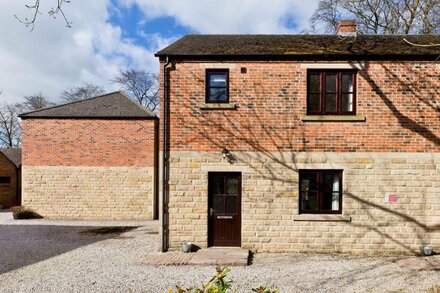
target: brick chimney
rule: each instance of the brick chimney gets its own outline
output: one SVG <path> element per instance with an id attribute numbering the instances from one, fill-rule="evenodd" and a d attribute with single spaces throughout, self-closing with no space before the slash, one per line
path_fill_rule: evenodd
<path id="1" fill-rule="evenodd" d="M 357 32 L 357 25 L 356 20 L 341 20 L 336 30 L 336 34 L 340 36 L 355 36 Z"/>

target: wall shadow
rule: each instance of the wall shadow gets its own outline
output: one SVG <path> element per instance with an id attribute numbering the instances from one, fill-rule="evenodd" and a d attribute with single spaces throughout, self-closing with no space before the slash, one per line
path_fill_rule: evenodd
<path id="1" fill-rule="evenodd" d="M 87 245 L 108 239 L 119 237 L 124 232 L 131 229 L 135 229 L 137 227 L 122 227 L 127 229 L 105 226 L 67 226 L 45 225 L 8 225 L 2 224 L 0 227 L 0 274 L 4 273 L 51 258 Z"/>

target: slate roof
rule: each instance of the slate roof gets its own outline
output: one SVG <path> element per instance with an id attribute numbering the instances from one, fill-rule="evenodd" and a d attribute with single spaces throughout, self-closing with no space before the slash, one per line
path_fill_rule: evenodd
<path id="1" fill-rule="evenodd" d="M 411 45 L 404 41 L 404 38 L 413 43 L 422 44 L 440 44 L 440 35 L 414 35 L 410 36 L 396 35 L 359 35 L 355 37 L 343 37 L 336 35 L 187 35 L 165 48 L 156 53 L 156 56 L 169 56 L 177 58 L 204 58 L 213 56 L 238 58 L 243 57 L 257 57 L 269 59 L 274 57 L 292 59 L 305 58 L 309 59 L 326 58 L 354 58 L 358 59 L 389 58 L 426 58 L 430 60 L 437 58 L 440 54 L 440 46 L 422 47 Z"/>
<path id="2" fill-rule="evenodd" d="M 9 160 L 18 167 L 21 165 L 21 157 L 22 153 L 21 148 L 2 148 L 4 149 L 0 149 L 0 152 Z"/>
<path id="3" fill-rule="evenodd" d="M 20 114 L 21 119 L 36 118 L 107 118 L 124 119 L 157 118 L 155 114 L 149 110 L 141 106 L 125 94 L 122 92 L 118 91 L 79 101 L 54 106 L 30 112 Z"/>

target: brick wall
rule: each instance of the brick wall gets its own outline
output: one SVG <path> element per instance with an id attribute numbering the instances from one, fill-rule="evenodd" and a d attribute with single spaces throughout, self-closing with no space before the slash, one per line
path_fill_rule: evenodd
<path id="1" fill-rule="evenodd" d="M 180 241 L 191 241 L 203 247 L 207 245 L 207 180 L 209 171 L 237 171 L 243 174 L 242 231 L 242 245 L 257 251 L 299 251 L 402 254 L 414 253 L 420 245 L 433 245 L 436 250 L 440 250 L 440 206 L 437 198 L 440 191 L 440 112 L 440 66 L 432 62 L 385 62 L 365 62 L 357 75 L 357 115 L 365 117 L 365 122 L 329 122 L 303 121 L 306 111 L 306 83 L 307 69 L 299 62 L 232 62 L 220 63 L 198 62 L 177 62 L 170 74 L 170 243 L 172 248 L 177 248 Z M 309 220 L 298 215 L 298 169 L 343 169 L 343 215 L 348 221 Z M 230 102 L 237 104 L 236 110 L 204 110 L 199 107 L 205 100 L 205 68 L 229 68 Z M 224 146 L 238 159 L 233 165 L 220 157 Z M 398 204 L 384 203 L 385 193 L 399 194 Z M 247 73 L 241 73 L 241 67 L 247 68 Z"/>
<path id="2" fill-rule="evenodd" d="M 205 69 L 214 67 L 212 63 L 178 63 L 170 73 L 171 151 L 218 151 L 222 145 L 238 151 L 261 151 L 390 152 L 440 152 L 440 119 L 438 107 L 440 106 L 440 66 L 432 62 L 366 62 L 364 68 L 357 72 L 357 115 L 365 116 L 366 122 L 303 122 L 300 118 L 306 114 L 306 83 L 307 69 L 301 66 L 301 62 L 242 62 L 218 64 L 214 66 L 229 68 L 230 88 L 230 101 L 237 104 L 238 110 L 200 110 L 199 105 L 205 101 Z M 247 68 L 247 73 L 241 74 L 241 67 Z"/>
<path id="3" fill-rule="evenodd" d="M 0 154 L 0 176 L 5 176 L 11 178 L 10 184 L 0 184 L 0 203 L 4 208 L 8 208 L 17 204 L 16 202 L 17 196 L 17 171 L 16 166 L 9 161 L 1 152 Z"/>
<path id="4" fill-rule="evenodd" d="M 83 119 L 24 119 L 23 124 L 23 165 L 30 166 L 113 166 L 154 167 L 154 126 L 157 120 L 115 120 Z"/>
<path id="5" fill-rule="evenodd" d="M 155 213 L 154 208 L 156 201 L 154 137 L 156 120 L 60 119 L 24 119 L 23 124 L 23 205 L 32 208 L 45 217 L 77 219 L 152 219 Z"/>

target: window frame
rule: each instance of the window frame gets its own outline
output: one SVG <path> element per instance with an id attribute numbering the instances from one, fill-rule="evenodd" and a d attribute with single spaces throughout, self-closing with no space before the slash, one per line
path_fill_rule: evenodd
<path id="1" fill-rule="evenodd" d="M 349 69 L 308 69 L 307 72 L 307 94 L 306 107 L 307 115 L 337 115 L 341 116 L 348 115 L 356 115 L 357 109 L 357 70 Z M 326 75 L 334 75 L 336 74 L 337 78 L 336 87 L 336 100 L 337 108 L 336 112 L 326 111 L 325 106 L 326 106 L 325 102 L 326 92 Z M 353 97 L 353 110 L 349 112 L 345 111 L 342 111 L 342 95 L 352 93 Z M 352 92 L 343 92 L 342 89 L 342 75 L 349 73 L 352 75 L 352 80 L 353 88 Z M 320 93 L 312 93 L 310 87 L 311 86 L 310 77 L 312 75 L 320 75 Z M 309 102 L 311 94 L 319 94 L 320 111 L 310 111 Z"/>
<path id="2" fill-rule="evenodd" d="M 298 186 L 299 194 L 298 199 L 299 197 L 298 208 L 299 214 L 342 214 L 343 190 L 343 169 L 300 169 L 299 172 L 299 179 Z M 323 175 L 327 173 L 328 174 L 330 173 L 338 175 L 339 185 L 339 205 L 338 210 L 333 211 L 331 210 L 323 210 L 323 195 L 324 191 L 323 182 Z M 317 190 L 318 210 L 304 210 L 302 204 L 302 196 L 301 183 L 305 173 L 312 173 L 317 174 Z"/>
<path id="3" fill-rule="evenodd" d="M 225 104 L 229 103 L 229 69 L 206 69 L 205 78 L 205 103 L 209 104 Z M 210 75 L 214 75 L 215 74 L 225 74 L 226 76 L 226 100 L 224 101 L 211 101 L 210 98 L 210 89 L 213 88 L 225 88 L 223 87 L 210 86 Z"/>
<path id="4" fill-rule="evenodd" d="M 11 183 L 11 176 L 0 176 L 0 179 L 3 178 L 8 178 L 7 182 L 3 182 L 0 180 L 0 185 L 10 185 Z"/>

